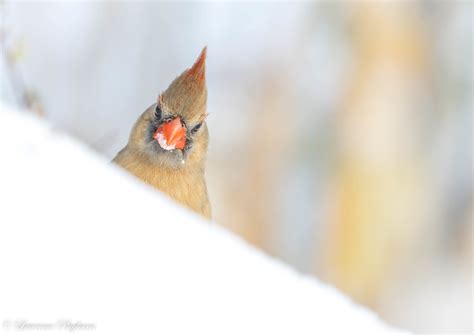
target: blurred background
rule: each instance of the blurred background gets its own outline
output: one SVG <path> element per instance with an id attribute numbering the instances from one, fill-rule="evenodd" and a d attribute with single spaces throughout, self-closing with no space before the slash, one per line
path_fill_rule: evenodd
<path id="1" fill-rule="evenodd" d="M 204 45 L 208 46 L 207 72 L 209 124 L 211 139 L 207 168 L 208 185 L 215 221 L 270 254 L 341 289 L 355 300 L 377 311 L 388 323 L 418 332 L 472 332 L 472 266 L 473 186 L 472 171 L 473 87 L 473 2 L 409 2 L 187 3 L 141 2 L 23 3 L 4 0 L 0 2 L 0 94 L 4 102 L 29 109 L 86 144 L 109 160 L 125 145 L 133 123 L 179 73 L 191 66 Z"/>

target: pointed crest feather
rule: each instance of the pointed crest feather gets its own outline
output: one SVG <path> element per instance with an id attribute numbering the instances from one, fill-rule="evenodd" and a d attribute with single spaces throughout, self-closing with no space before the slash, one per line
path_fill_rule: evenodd
<path id="1" fill-rule="evenodd" d="M 195 63 L 194 64 L 188 71 L 187 77 L 194 77 L 198 82 L 205 80 L 205 65 L 207 53 L 207 47 L 204 47 Z"/>
<path id="2" fill-rule="evenodd" d="M 169 87 L 159 96 L 158 101 L 163 111 L 183 117 L 188 122 L 195 122 L 201 119 L 205 118 L 206 113 L 207 95 L 207 91 L 205 77 L 205 66 L 207 51 L 207 47 L 204 47 L 193 66 L 185 71 L 171 83 Z"/>

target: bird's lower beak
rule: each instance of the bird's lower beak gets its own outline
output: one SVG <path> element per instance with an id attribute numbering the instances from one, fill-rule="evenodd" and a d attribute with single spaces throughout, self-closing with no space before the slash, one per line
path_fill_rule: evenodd
<path id="1" fill-rule="evenodd" d="M 181 119 L 178 117 L 170 121 L 162 124 L 158 128 L 154 134 L 152 138 L 156 139 L 161 147 L 166 150 L 181 149 L 185 148 L 186 140 L 186 128 L 182 124 Z"/>

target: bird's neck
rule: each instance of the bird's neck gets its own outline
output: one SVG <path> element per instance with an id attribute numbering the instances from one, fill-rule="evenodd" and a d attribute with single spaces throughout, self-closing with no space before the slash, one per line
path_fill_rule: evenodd
<path id="1" fill-rule="evenodd" d="M 186 162 L 180 167 L 174 167 L 168 166 L 154 162 L 144 156 L 129 151 L 119 155 L 113 160 L 117 163 L 137 177 L 153 187 L 167 194 L 172 198 L 206 217 L 210 217 L 210 210 L 204 173 L 204 165 L 193 162 Z"/>

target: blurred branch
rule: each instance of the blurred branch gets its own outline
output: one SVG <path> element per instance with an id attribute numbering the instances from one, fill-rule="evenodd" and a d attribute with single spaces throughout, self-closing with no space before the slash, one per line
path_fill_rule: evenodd
<path id="1" fill-rule="evenodd" d="M 40 116 L 44 116 L 45 114 L 44 109 L 37 95 L 32 90 L 28 89 L 26 84 L 17 66 L 18 61 L 20 60 L 23 54 L 23 47 L 20 43 L 12 44 L 9 48 L 8 43 L 9 33 L 6 24 L 6 1 L 0 1 L 0 14 L 1 18 L 0 23 L 0 39 L 1 57 L 3 58 L 6 78 L 6 80 L 11 86 L 16 100 L 19 105 L 20 106 L 31 111 Z"/>

